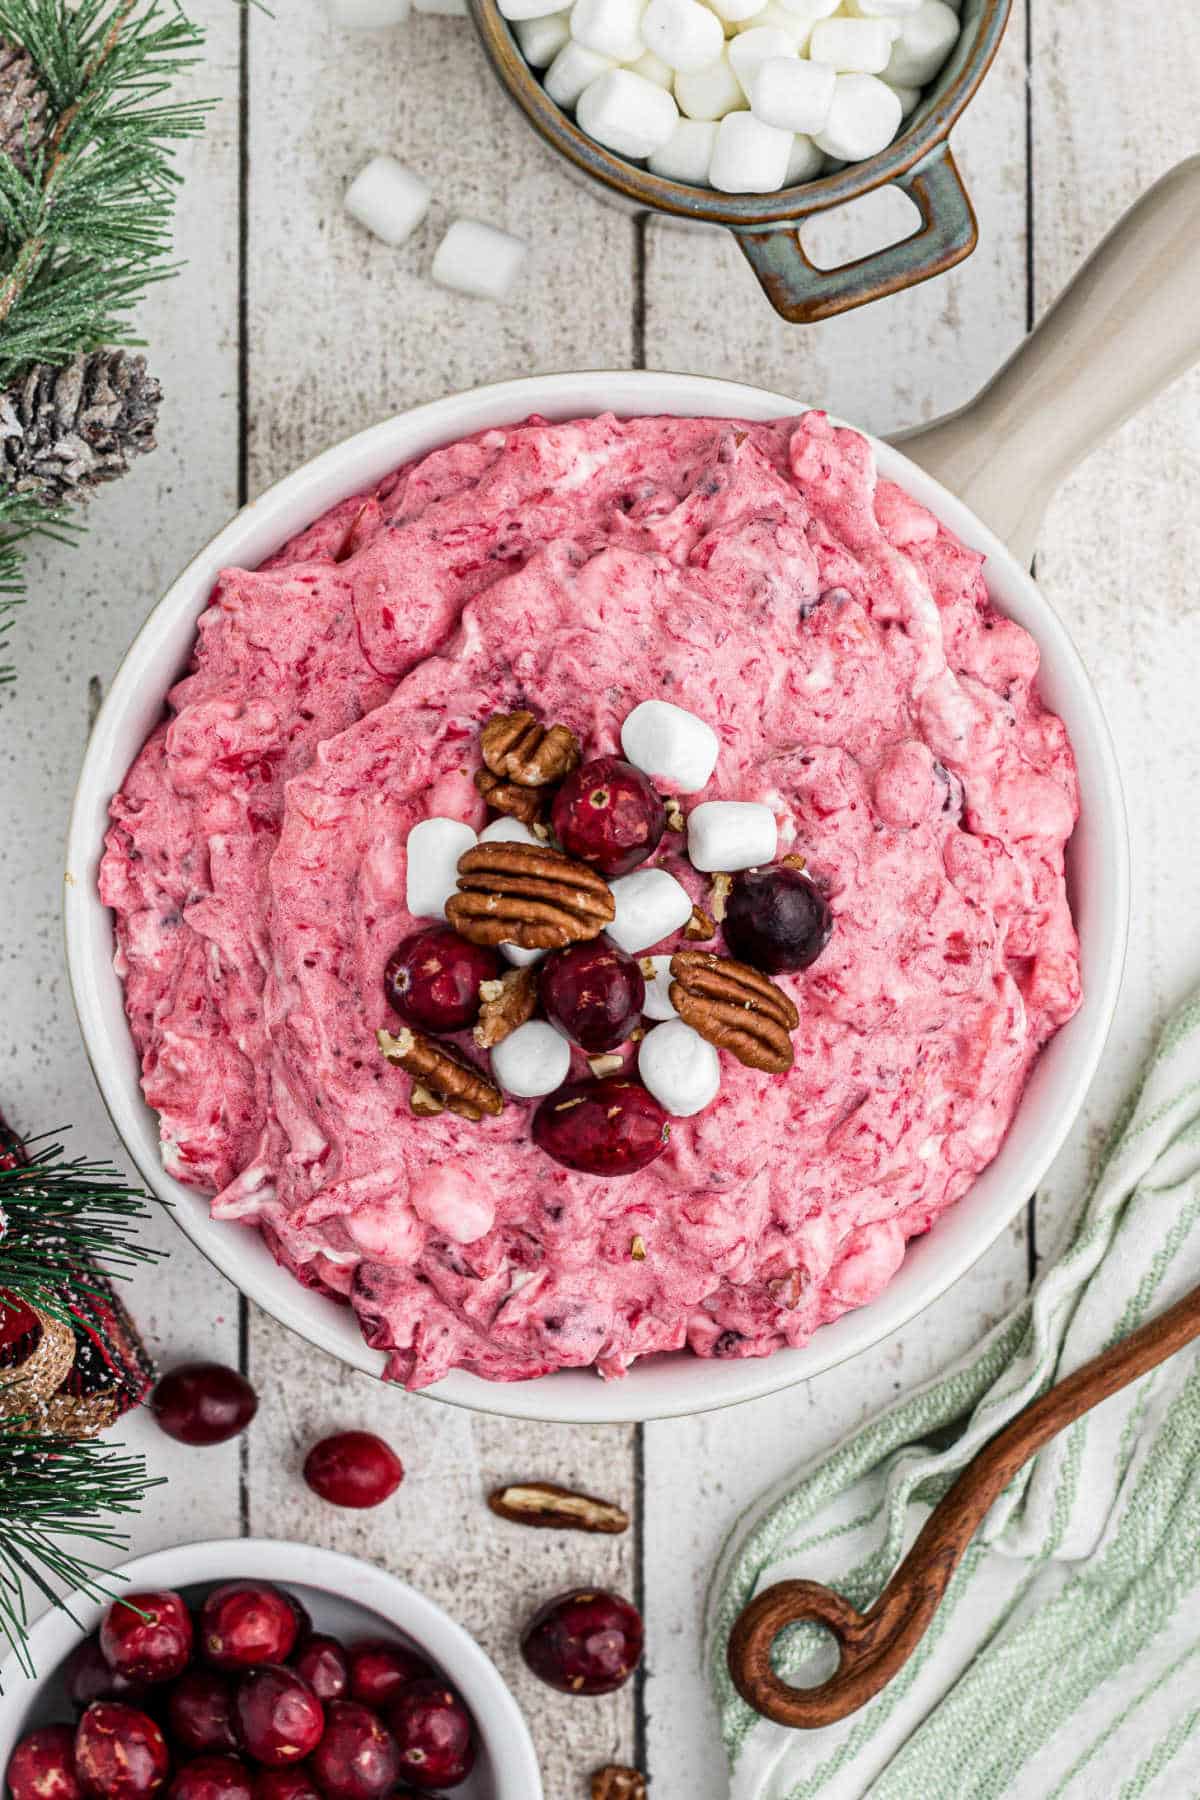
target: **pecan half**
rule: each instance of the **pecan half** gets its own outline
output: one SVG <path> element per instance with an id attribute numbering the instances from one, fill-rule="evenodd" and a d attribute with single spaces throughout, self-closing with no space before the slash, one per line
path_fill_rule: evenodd
<path id="1" fill-rule="evenodd" d="M 485 764 L 493 775 L 525 787 L 539 787 L 561 780 L 580 764 L 581 750 L 577 738 L 567 727 L 555 724 L 546 730 L 531 713 L 523 710 L 509 715 L 496 715 L 484 726 L 481 733 L 481 750 Z"/>
<path id="2" fill-rule="evenodd" d="M 480 987 L 481 1006 L 478 1020 L 473 1031 L 474 1042 L 482 1049 L 489 1050 L 505 1040 L 514 1031 L 532 1017 L 537 1005 L 538 980 L 536 968 L 531 966 L 524 968 L 513 968 L 497 980 L 482 983 Z"/>
<path id="3" fill-rule="evenodd" d="M 459 861 L 458 892 L 447 901 L 446 916 L 450 926 L 473 943 L 492 946 L 505 941 L 527 949 L 556 949 L 597 937 L 615 916 L 615 902 L 606 881 L 591 868 L 547 846 L 500 840 L 482 842 L 464 853 Z"/>
<path id="4" fill-rule="evenodd" d="M 406 1072 L 428 1093 L 441 1100 L 448 1109 L 467 1119 L 478 1120 L 484 1113 L 499 1115 L 504 1104 L 500 1089 L 476 1067 L 452 1049 L 405 1027 L 395 1036 L 383 1029 L 376 1032 L 378 1046 L 386 1059 Z"/>
<path id="5" fill-rule="evenodd" d="M 540 1528 L 578 1530 L 591 1533 L 620 1534 L 629 1526 L 629 1515 L 616 1504 L 550 1483 L 530 1482 L 521 1484 L 510 1484 L 491 1493 L 488 1498 L 489 1508 L 500 1517 L 509 1521 Z"/>
<path id="6" fill-rule="evenodd" d="M 711 940 L 716 934 L 716 925 L 710 915 L 697 905 L 693 910 L 691 917 L 684 929 L 684 937 L 693 941 Z"/>
<path id="7" fill-rule="evenodd" d="M 544 798 L 536 789 L 525 787 L 503 780 L 484 768 L 474 775 L 475 786 L 490 807 L 503 814 L 514 817 L 532 828 L 541 816 Z"/>
<path id="8" fill-rule="evenodd" d="M 647 1800 L 648 1790 L 645 1778 L 638 1770 L 626 1766 L 608 1765 L 592 1773 L 591 1782 L 591 1800 Z"/>
<path id="9" fill-rule="evenodd" d="M 704 951 L 681 951 L 672 956 L 670 998 L 683 1020 L 719 1048 L 728 1049 L 743 1064 L 775 1074 L 791 1068 L 795 1056 L 789 1033 L 798 1026 L 799 1016 L 791 999 L 768 977 L 745 963 Z"/>

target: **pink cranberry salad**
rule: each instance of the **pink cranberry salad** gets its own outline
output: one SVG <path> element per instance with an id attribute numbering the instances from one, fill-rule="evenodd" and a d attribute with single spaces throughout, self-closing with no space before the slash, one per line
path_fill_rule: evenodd
<path id="1" fill-rule="evenodd" d="M 877 469 L 865 439 L 815 413 L 765 424 L 667 418 L 528 423 L 442 448 L 326 514 L 258 571 L 225 570 L 200 623 L 194 659 L 114 802 L 100 887 L 116 916 L 118 968 L 168 1171 L 212 1195 L 215 1217 L 256 1227 L 297 1279 L 348 1301 L 396 1380 L 419 1388 L 460 1367 L 502 1381 L 584 1364 L 615 1377 L 640 1356 L 685 1347 L 702 1356 L 763 1356 L 875 1297 L 897 1271 L 908 1241 L 963 1195 L 1003 1141 L 1037 1052 L 1080 1004 L 1079 958 L 1064 882 L 1064 848 L 1078 815 L 1075 767 L 1063 724 L 1039 700 L 1037 645 L 990 606 L 979 558 Z"/>

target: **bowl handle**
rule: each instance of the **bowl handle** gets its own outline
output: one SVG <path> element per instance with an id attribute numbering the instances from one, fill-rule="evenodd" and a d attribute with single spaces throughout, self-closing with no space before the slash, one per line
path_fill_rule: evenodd
<path id="1" fill-rule="evenodd" d="M 915 166 L 897 177 L 894 183 L 912 198 L 920 210 L 922 223 L 914 233 L 899 242 L 834 269 L 818 269 L 806 255 L 795 223 L 760 231 L 735 229 L 734 235 L 776 312 L 791 323 L 813 323 L 903 290 L 947 271 L 972 253 L 978 241 L 978 228 L 973 208 L 947 141 L 941 143 Z"/>

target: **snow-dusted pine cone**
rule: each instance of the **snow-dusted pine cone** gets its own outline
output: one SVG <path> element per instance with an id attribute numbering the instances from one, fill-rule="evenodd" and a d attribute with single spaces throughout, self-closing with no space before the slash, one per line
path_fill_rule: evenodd
<path id="1" fill-rule="evenodd" d="M 48 97 L 40 81 L 37 67 L 28 52 L 19 46 L 0 40 L 0 152 L 9 156 L 23 174 L 45 138 L 47 128 Z"/>
<path id="2" fill-rule="evenodd" d="M 11 490 L 36 495 L 46 506 L 57 507 L 87 497 L 89 489 L 125 474 L 133 457 L 155 448 L 154 431 L 161 394 L 159 383 L 147 373 L 144 358 L 118 349 L 105 349 L 80 356 L 61 370 L 39 364 L 0 396 L 0 477 Z"/>

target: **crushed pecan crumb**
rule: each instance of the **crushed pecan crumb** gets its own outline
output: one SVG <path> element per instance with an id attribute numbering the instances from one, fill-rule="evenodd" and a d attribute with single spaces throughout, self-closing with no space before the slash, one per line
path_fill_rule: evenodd
<path id="1" fill-rule="evenodd" d="M 632 1260 L 641 1262 L 646 1259 L 647 1252 L 644 1238 L 639 1234 L 632 1237 L 629 1254 Z"/>
<path id="2" fill-rule="evenodd" d="M 710 907 L 712 919 L 718 924 L 722 924 L 726 916 L 728 898 L 732 890 L 733 881 L 729 874 L 719 873 L 713 876 L 710 895 Z"/>
<path id="3" fill-rule="evenodd" d="M 376 1032 L 379 1048 L 387 1060 L 413 1077 L 414 1082 L 442 1101 L 452 1111 L 468 1120 L 477 1120 L 485 1113 L 498 1116 L 504 1104 L 500 1088 L 458 1052 L 406 1027 L 395 1036 L 383 1029 Z"/>
<path id="4" fill-rule="evenodd" d="M 670 997 L 682 1019 L 717 1047 L 728 1049 L 743 1064 L 772 1073 L 783 1073 L 793 1065 L 794 1053 L 790 1033 L 798 1027 L 799 1016 L 792 1000 L 768 977 L 747 964 L 707 952 L 682 950 L 672 957 Z"/>
<path id="5" fill-rule="evenodd" d="M 473 1031 L 474 1042 L 482 1049 L 491 1050 L 532 1017 L 537 1005 L 537 973 L 535 967 L 511 969 L 497 980 L 482 983 L 479 988 L 481 1003 L 479 1017 Z"/>
<path id="6" fill-rule="evenodd" d="M 767 1285 L 770 1295 L 780 1307 L 789 1310 L 794 1310 L 799 1306 L 804 1284 L 799 1270 L 793 1269 L 785 1276 L 770 1280 Z"/>
<path id="7" fill-rule="evenodd" d="M 693 941 L 711 940 L 716 934 L 716 925 L 711 916 L 698 906 L 693 908 L 691 917 L 684 929 L 684 937 Z"/>
<path id="8" fill-rule="evenodd" d="M 410 1112 L 419 1117 L 431 1117 L 440 1115 L 445 1109 L 444 1104 L 426 1087 L 419 1083 L 414 1083 L 409 1098 Z"/>
<path id="9" fill-rule="evenodd" d="M 567 727 L 557 724 L 545 729 L 530 712 L 522 710 L 508 715 L 496 715 L 484 726 L 481 733 L 481 750 L 485 764 L 493 775 L 525 787 L 539 787 L 562 780 L 577 767 L 581 759 L 581 749 L 577 738 Z"/>
<path id="10" fill-rule="evenodd" d="M 647 1800 L 648 1789 L 644 1776 L 637 1770 L 626 1766 L 608 1765 L 592 1773 L 590 1800 Z"/>
<path id="11" fill-rule="evenodd" d="M 667 830 L 681 834 L 685 827 L 685 819 L 678 799 L 673 796 L 667 796 L 664 801 Z"/>
<path id="12" fill-rule="evenodd" d="M 458 890 L 446 904 L 446 917 L 452 928 L 474 943 L 492 946 L 507 941 L 527 949 L 555 949 L 597 937 L 616 915 L 612 890 L 596 871 L 552 848 L 511 841 L 486 841 L 466 851 L 459 861 Z"/>
<path id="13" fill-rule="evenodd" d="M 494 1491 L 488 1496 L 488 1507 L 498 1516 L 511 1522 L 547 1529 L 571 1529 L 594 1533 L 614 1535 L 624 1532 L 629 1526 L 629 1515 L 616 1504 L 554 1484 L 538 1482 L 511 1484 Z"/>
<path id="14" fill-rule="evenodd" d="M 501 813 L 515 818 L 532 829 L 540 819 L 545 797 L 538 790 L 502 780 L 486 769 L 479 769 L 474 776 L 474 784 L 489 806 Z"/>
<path id="15" fill-rule="evenodd" d="M 806 858 L 799 854 L 788 854 L 781 859 L 784 866 L 800 872 L 804 871 L 806 867 Z"/>

